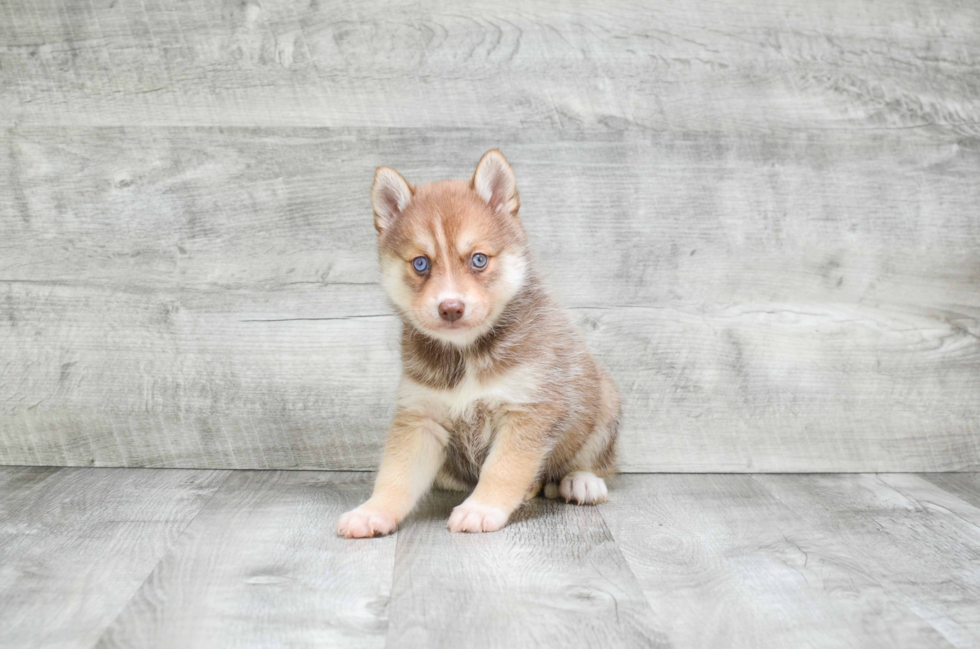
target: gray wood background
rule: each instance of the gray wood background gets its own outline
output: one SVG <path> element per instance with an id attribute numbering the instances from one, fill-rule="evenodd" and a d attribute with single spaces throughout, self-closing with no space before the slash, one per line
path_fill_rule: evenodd
<path id="1" fill-rule="evenodd" d="M 0 463 L 115 466 L 366 469 L 376 467 L 398 377 L 397 322 L 378 285 L 368 191 L 375 165 L 392 165 L 414 182 L 469 175 L 482 151 L 499 145 L 516 169 L 527 229 L 556 294 L 569 306 L 625 393 L 622 468 L 632 471 L 920 471 L 980 469 L 980 5 L 972 0 L 717 2 L 389 2 L 189 2 L 174 0 L 0 0 Z"/>

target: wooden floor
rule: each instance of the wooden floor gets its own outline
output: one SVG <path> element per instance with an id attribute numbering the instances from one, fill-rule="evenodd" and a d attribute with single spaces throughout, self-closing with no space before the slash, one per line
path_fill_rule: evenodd
<path id="1" fill-rule="evenodd" d="M 491 535 L 450 535 L 444 522 L 461 495 L 436 492 L 395 536 L 365 541 L 338 539 L 333 532 L 336 516 L 369 494 L 372 473 L 4 467 L 0 468 L 0 646 L 5 647 L 351 647 L 817 647 L 972 647 L 980 644 L 980 474 L 680 475 L 622 475 L 611 483 L 611 502 L 598 507 L 580 507 L 540 500 L 523 509 L 508 528 Z"/>

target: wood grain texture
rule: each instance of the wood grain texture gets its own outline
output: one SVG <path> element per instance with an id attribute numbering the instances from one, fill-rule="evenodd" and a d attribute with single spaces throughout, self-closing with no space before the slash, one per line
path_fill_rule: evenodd
<path id="1" fill-rule="evenodd" d="M 67 469 L 0 467 L 0 647 L 15 649 L 35 647 L 91 647 L 226 476 L 212 471 L 101 469 Z"/>
<path id="2" fill-rule="evenodd" d="M 71 2 L 33 0 L 0 5 L 0 127 L 6 128 L 0 159 L 0 463 L 159 467 L 361 469 L 376 467 L 397 381 L 397 322 L 377 286 L 367 190 L 375 165 L 393 165 L 415 182 L 468 174 L 482 151 L 500 145 L 517 169 L 527 227 L 547 274 L 624 391 L 623 468 L 628 471 L 934 471 L 980 469 L 980 101 L 980 5 L 966 0 L 760 4 L 614 1 L 591 5 L 475 1 L 448 9 L 436 2 L 293 3 Z"/>
<path id="3" fill-rule="evenodd" d="M 806 521 L 809 526 L 837 540 L 843 550 L 831 560 L 847 561 L 853 575 L 878 582 L 890 596 L 927 621 L 951 644 L 957 647 L 975 647 L 980 641 L 980 516 L 980 510 L 929 482 L 915 476 L 852 475 L 848 476 L 753 476 L 772 494 Z"/>
<path id="4" fill-rule="evenodd" d="M 192 647 L 604 647 L 899 648 L 974 647 L 980 639 L 980 507 L 975 506 L 978 474 L 750 476 L 738 475 L 624 475 L 612 480 L 609 504 L 581 507 L 539 499 L 520 511 L 504 531 L 483 535 L 449 534 L 444 522 L 463 495 L 435 492 L 393 537 L 359 541 L 338 539 L 332 528 L 338 514 L 368 495 L 374 474 L 22 467 L 1 467 L 0 472 L 0 647 L 186 649 Z"/>
<path id="5" fill-rule="evenodd" d="M 291 472 L 235 472 L 136 593 L 131 602 L 94 646 L 101 648 L 193 647 L 230 648 L 261 647 L 384 647 L 396 536 L 366 541 L 341 539 L 336 536 L 335 519 L 370 496 L 373 474 Z"/>
<path id="6" fill-rule="evenodd" d="M 813 131 L 781 136 L 603 131 L 312 129 L 16 128 L 0 153 L 0 176 L 11 179 L 0 193 L 0 340 L 4 346 L 0 397 L 0 460 L 7 463 L 127 466 L 373 469 L 392 411 L 398 372 L 398 324 L 377 283 L 367 188 L 376 163 L 392 164 L 416 182 L 467 174 L 481 151 L 502 143 L 518 174 L 525 221 L 542 267 L 624 392 L 623 469 L 701 471 L 966 470 L 980 466 L 980 247 L 979 140 L 941 141 L 927 133 Z"/>
<path id="7" fill-rule="evenodd" d="M 776 498 L 750 476 L 716 475 L 635 475 L 618 477 L 611 486 L 610 503 L 599 508 L 628 563 L 638 579 L 655 614 L 653 623 L 663 629 L 673 647 L 944 647 L 955 646 L 900 598 L 895 598 L 876 573 L 862 569 L 859 559 L 831 528 L 810 523 Z M 848 483 L 849 478 L 831 475 L 827 481 Z M 933 558 L 940 561 L 944 552 L 932 547 Z M 800 477 L 800 489 L 806 488 L 808 478 Z"/>
<path id="8" fill-rule="evenodd" d="M 481 0 L 447 6 L 435 0 L 424 1 L 187 3 L 174 0 L 63 3 L 50 0 L 4 3 L 0 10 L 0 60 L 5 78 L 0 90 L 1 124 L 174 125 L 449 127 L 631 127 L 692 131 L 791 131 L 802 128 L 934 128 L 952 134 L 980 134 L 980 7 L 970 0 L 898 0 L 881 4 L 851 1 L 746 3 L 734 0 L 695 5 L 685 0 L 652 3 L 622 0 L 592 4 Z"/>
<path id="9" fill-rule="evenodd" d="M 507 527 L 493 534 L 450 534 L 445 525 L 453 506 L 462 501 L 460 494 L 435 492 L 400 527 L 390 610 L 387 647 L 439 648 L 444 647 L 647 647 L 668 646 L 659 629 L 651 624 L 652 612 L 597 509 L 538 499 L 516 513 Z"/>

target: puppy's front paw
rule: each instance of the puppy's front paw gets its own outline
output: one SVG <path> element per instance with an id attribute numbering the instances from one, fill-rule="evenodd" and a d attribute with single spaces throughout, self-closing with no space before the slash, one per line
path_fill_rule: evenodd
<path id="1" fill-rule="evenodd" d="M 468 499 L 454 509 L 448 521 L 448 527 L 451 532 L 469 532 L 476 533 L 497 531 L 506 525 L 509 515 L 501 509 L 473 502 Z"/>
<path id="2" fill-rule="evenodd" d="M 349 538 L 369 538 L 374 536 L 391 534 L 396 528 L 397 523 L 394 517 L 385 512 L 366 507 L 363 505 L 342 515 L 337 524 L 337 535 Z"/>
<path id="3" fill-rule="evenodd" d="M 559 489 L 561 496 L 565 498 L 566 502 L 575 502 L 581 505 L 608 502 L 608 490 L 603 479 L 588 471 L 575 471 L 565 476 L 560 484 Z"/>

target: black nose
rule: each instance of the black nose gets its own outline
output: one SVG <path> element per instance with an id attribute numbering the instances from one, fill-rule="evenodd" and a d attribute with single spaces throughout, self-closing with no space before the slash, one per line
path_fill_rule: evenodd
<path id="1" fill-rule="evenodd" d="M 464 303 L 459 300 L 447 300 L 440 303 L 439 308 L 439 312 L 442 319 L 451 322 L 458 320 L 463 316 L 464 310 Z"/>

